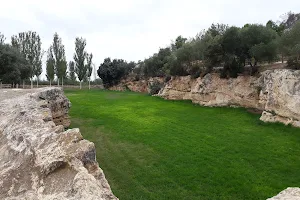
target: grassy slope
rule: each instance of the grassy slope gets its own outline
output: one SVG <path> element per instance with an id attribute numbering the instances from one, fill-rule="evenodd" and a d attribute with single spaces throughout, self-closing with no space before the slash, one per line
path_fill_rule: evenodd
<path id="1" fill-rule="evenodd" d="M 288 127 L 278 124 L 265 124 L 259 121 L 259 115 L 247 113 L 244 109 L 224 108 L 211 108 L 194 105 L 189 102 L 175 101 L 166 101 L 159 98 L 131 92 L 89 91 L 70 90 L 65 92 L 72 103 L 70 114 L 72 118 L 72 127 L 80 127 L 82 133 L 85 138 L 94 142 L 97 149 L 97 160 L 104 171 L 115 195 L 122 199 L 229 199 L 265 199 L 274 195 L 289 186 L 300 186 L 300 174 L 299 170 L 300 162 L 300 129 Z"/>

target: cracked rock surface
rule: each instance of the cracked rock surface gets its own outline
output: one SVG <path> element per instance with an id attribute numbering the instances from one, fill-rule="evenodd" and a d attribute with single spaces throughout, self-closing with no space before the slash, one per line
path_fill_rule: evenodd
<path id="1" fill-rule="evenodd" d="M 19 199 L 45 200 L 49 199 L 83 199 L 87 200 L 102 199 L 117 199 L 113 194 L 102 170 L 100 169 L 96 160 L 96 154 L 95 147 L 93 143 L 83 139 L 83 138 L 78 128 L 66 130 L 70 123 L 68 112 L 70 106 L 70 102 L 64 95 L 62 90 L 58 88 L 42 88 L 44 89 L 26 90 L 0 90 L 0 199 L 14 200 Z"/>

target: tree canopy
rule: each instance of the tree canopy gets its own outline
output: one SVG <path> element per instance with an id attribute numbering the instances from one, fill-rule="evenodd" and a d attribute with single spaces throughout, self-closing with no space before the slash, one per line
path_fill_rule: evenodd
<path id="1" fill-rule="evenodd" d="M 110 58 L 105 58 L 103 63 L 101 63 L 97 71 L 99 77 L 102 79 L 105 86 L 106 87 L 108 87 L 119 83 L 120 80 L 127 75 L 128 75 L 129 71 L 133 71 L 132 70 L 135 65 L 133 62 L 128 63 L 125 61 L 121 59 L 115 59 L 111 60 Z"/>
<path id="2" fill-rule="evenodd" d="M 53 56 L 54 59 L 55 73 L 58 79 L 65 78 L 67 74 L 66 73 L 67 67 L 67 63 L 65 53 L 65 48 L 63 44 L 62 45 L 62 40 L 56 32 L 53 37 L 53 41 L 52 44 L 51 49 Z"/>
<path id="3" fill-rule="evenodd" d="M 0 32 L 0 44 L 4 44 L 6 39 L 4 35 Z"/>
<path id="4" fill-rule="evenodd" d="M 47 52 L 46 68 L 46 76 L 48 80 L 49 82 L 50 80 L 50 84 L 54 79 L 55 71 L 55 60 L 53 56 L 52 50 L 52 46 L 51 45 Z"/>
<path id="5" fill-rule="evenodd" d="M 35 75 L 38 80 L 40 74 L 42 73 L 42 58 L 44 53 L 42 49 L 41 48 L 41 41 L 40 36 L 35 32 L 30 31 L 26 32 L 22 32 L 17 35 L 12 36 L 11 39 L 11 43 L 14 48 L 18 49 L 21 54 L 23 54 L 23 55 L 27 62 L 30 67 L 30 76 L 31 80 Z"/>
<path id="6" fill-rule="evenodd" d="M 70 80 L 74 83 L 76 81 L 75 68 L 75 62 L 74 61 L 70 61 L 68 65 L 69 67 L 69 76 Z"/>
<path id="7" fill-rule="evenodd" d="M 87 73 L 87 66 L 85 63 L 85 61 L 87 54 L 85 50 L 86 44 L 86 40 L 82 38 L 77 37 L 75 41 L 75 51 L 74 55 L 75 67 L 75 73 L 76 73 L 78 78 L 80 82 L 86 77 Z"/>
<path id="8" fill-rule="evenodd" d="M 0 80 L 1 82 L 10 83 L 20 83 L 21 80 L 29 78 L 30 76 L 31 69 L 23 55 L 16 49 L 11 46 L 12 45 L 6 44 L 0 44 Z"/>

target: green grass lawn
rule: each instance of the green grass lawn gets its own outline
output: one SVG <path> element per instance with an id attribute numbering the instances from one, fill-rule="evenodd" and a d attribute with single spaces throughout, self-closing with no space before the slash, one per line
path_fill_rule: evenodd
<path id="1" fill-rule="evenodd" d="M 115 195 L 122 200 L 145 199 L 241 199 L 265 199 L 275 195 L 287 187 L 300 185 L 300 129 L 290 127 L 279 124 L 266 124 L 259 121 L 259 115 L 249 113 L 243 108 L 215 108 L 203 107 L 182 101 L 169 101 L 139 93 L 92 90 L 68 90 L 64 92 L 73 104 L 70 113 L 73 127 L 79 127 L 83 136 L 87 139 L 95 143 L 97 150 L 97 159 L 107 178 Z"/>

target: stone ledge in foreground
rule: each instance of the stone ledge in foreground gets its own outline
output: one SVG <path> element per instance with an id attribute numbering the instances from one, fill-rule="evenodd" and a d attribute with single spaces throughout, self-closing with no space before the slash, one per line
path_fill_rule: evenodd
<path id="1" fill-rule="evenodd" d="M 100 169 L 96 160 L 96 154 L 95 147 L 93 143 L 83 139 L 79 129 L 73 129 L 65 130 L 70 124 L 68 113 L 70 102 L 64 95 L 62 90 L 58 88 L 42 88 L 44 89 L 24 90 L 0 90 L 0 199 L 5 199 L 9 200 L 18 199 L 34 199 L 32 200 L 45 199 L 117 199 L 113 194 L 102 170 Z"/>

